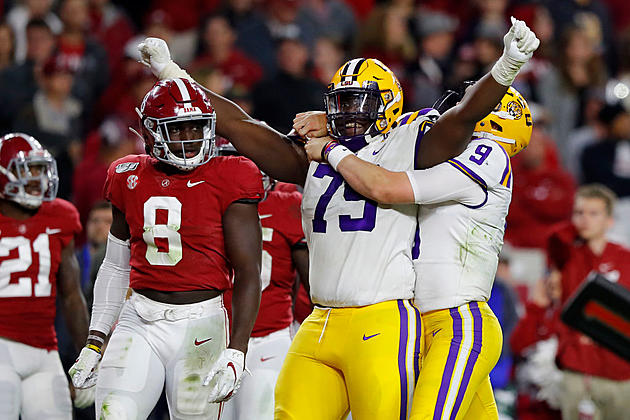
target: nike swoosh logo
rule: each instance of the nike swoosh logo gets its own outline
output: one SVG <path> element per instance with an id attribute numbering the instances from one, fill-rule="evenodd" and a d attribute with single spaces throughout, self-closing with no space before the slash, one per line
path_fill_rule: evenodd
<path id="1" fill-rule="evenodd" d="M 363 337 L 363 341 L 366 341 L 372 338 L 381 334 L 382 333 L 378 333 L 376 334 L 372 334 L 374 335 L 366 336 L 364 333 Z"/>
<path id="2" fill-rule="evenodd" d="M 267 361 L 276 357 L 277 356 L 272 356 L 265 358 L 261 357 L 260 360 L 262 362 L 263 362 Z"/>
<path id="3" fill-rule="evenodd" d="M 194 342 L 195 346 L 198 346 L 207 342 L 211 340 L 213 338 L 210 338 L 203 340 L 200 341 L 196 338 Z"/>
<path id="4" fill-rule="evenodd" d="M 200 184 L 206 182 L 202 180 L 203 181 L 194 182 L 194 183 L 189 180 L 188 179 L 187 186 L 189 187 L 193 187 Z"/>
<path id="5" fill-rule="evenodd" d="M 273 217 L 272 216 L 271 214 L 266 214 L 268 215 L 260 215 L 259 217 L 261 220 L 269 217 Z"/>
<path id="6" fill-rule="evenodd" d="M 432 333 L 433 338 L 440 330 L 441 332 L 441 328 L 437 330 Z"/>
<path id="7" fill-rule="evenodd" d="M 372 152 L 372 155 L 375 155 L 379 153 L 385 146 L 384 144 L 381 148 Z"/>
<path id="8" fill-rule="evenodd" d="M 55 234 L 61 232 L 61 229 L 54 229 L 46 228 L 46 234 L 50 235 Z"/>

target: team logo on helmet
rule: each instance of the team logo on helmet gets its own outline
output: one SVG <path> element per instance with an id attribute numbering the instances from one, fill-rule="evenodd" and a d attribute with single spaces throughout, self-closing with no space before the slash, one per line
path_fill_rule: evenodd
<path id="1" fill-rule="evenodd" d="M 507 105 L 507 111 L 513 118 L 517 120 L 521 118 L 523 114 L 523 108 L 521 104 L 515 101 L 510 101 Z"/>

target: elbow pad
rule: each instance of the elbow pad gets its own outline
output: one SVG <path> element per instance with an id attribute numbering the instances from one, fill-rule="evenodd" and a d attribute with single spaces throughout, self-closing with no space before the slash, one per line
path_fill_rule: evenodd
<path id="1" fill-rule="evenodd" d="M 129 286 L 130 264 L 130 252 L 129 241 L 123 241 L 115 237 L 110 232 L 108 239 L 105 258 L 99 269 L 94 287 L 94 299 L 92 311 L 92 316 L 89 329 L 99 331 L 107 335 L 118 318 L 123 303 Z"/>

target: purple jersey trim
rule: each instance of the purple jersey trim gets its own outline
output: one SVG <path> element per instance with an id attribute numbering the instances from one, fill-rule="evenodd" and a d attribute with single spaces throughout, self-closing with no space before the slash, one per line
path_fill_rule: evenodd
<path id="1" fill-rule="evenodd" d="M 460 162 L 455 159 L 452 159 L 447 162 L 464 174 L 468 176 L 480 186 L 484 192 L 485 196 L 483 201 L 478 205 L 473 206 L 459 203 L 468 208 L 475 209 L 480 208 L 486 204 L 488 200 L 488 196 L 487 185 L 484 180 Z"/>

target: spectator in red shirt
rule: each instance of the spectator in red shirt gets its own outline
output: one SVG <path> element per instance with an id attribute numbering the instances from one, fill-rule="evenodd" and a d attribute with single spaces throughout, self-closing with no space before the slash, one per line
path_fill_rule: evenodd
<path id="1" fill-rule="evenodd" d="M 548 246 L 550 264 L 554 270 L 560 271 L 562 283 L 561 305 L 565 303 L 575 292 L 591 272 L 598 272 L 611 281 L 630 289 L 630 250 L 608 241 L 606 235 L 613 222 L 614 193 L 604 185 L 592 184 L 581 187 L 577 192 L 571 224 L 562 225 L 551 235 Z M 630 395 L 630 364 L 577 331 L 557 322 L 558 350 L 556 361 L 563 374 L 561 406 L 563 419 L 577 419 L 588 413 L 599 420 L 627 418 L 627 400 Z"/>
<path id="2" fill-rule="evenodd" d="M 553 382 L 557 368 L 553 369 L 553 353 L 545 357 L 544 352 L 551 347 L 545 343 L 552 337 L 556 327 L 557 315 L 561 294 L 561 281 L 559 272 L 555 271 L 537 282 L 531 290 L 530 296 L 525 306 L 525 313 L 519 321 L 511 334 L 510 343 L 515 359 L 516 372 L 515 379 L 517 391 L 516 412 L 518 420 L 560 420 L 562 414 L 550 406 L 549 402 L 551 394 L 545 392 Z M 558 403 L 557 399 L 551 402 L 557 407 Z M 549 369 L 545 369 L 545 362 L 548 362 Z"/>
<path id="3" fill-rule="evenodd" d="M 570 217 L 575 186 L 572 176 L 560 166 L 555 146 L 547 132 L 543 118 L 535 118 L 536 122 L 533 128 L 530 144 L 526 149 L 512 160 L 514 181 L 512 201 L 507 219 L 507 228 L 505 234 L 505 240 L 515 246 L 520 247 L 545 248 L 547 239 L 550 232 L 550 226 L 562 221 L 568 221 Z"/>
<path id="4" fill-rule="evenodd" d="M 130 21 L 122 9 L 115 5 L 109 0 L 90 0 L 90 30 L 93 35 L 104 47 L 107 52 L 110 69 L 110 73 L 114 74 L 117 70 L 123 58 L 124 50 L 126 43 L 134 36 L 134 30 Z"/>
<path id="5" fill-rule="evenodd" d="M 191 72 L 206 67 L 214 67 L 220 69 L 222 73 L 228 77 L 233 85 L 241 85 L 248 90 L 262 78 L 263 71 L 261 66 L 235 46 L 236 38 L 236 33 L 227 18 L 221 15 L 211 15 L 204 24 L 200 36 L 200 44 L 201 48 L 200 55 L 191 65 Z"/>

